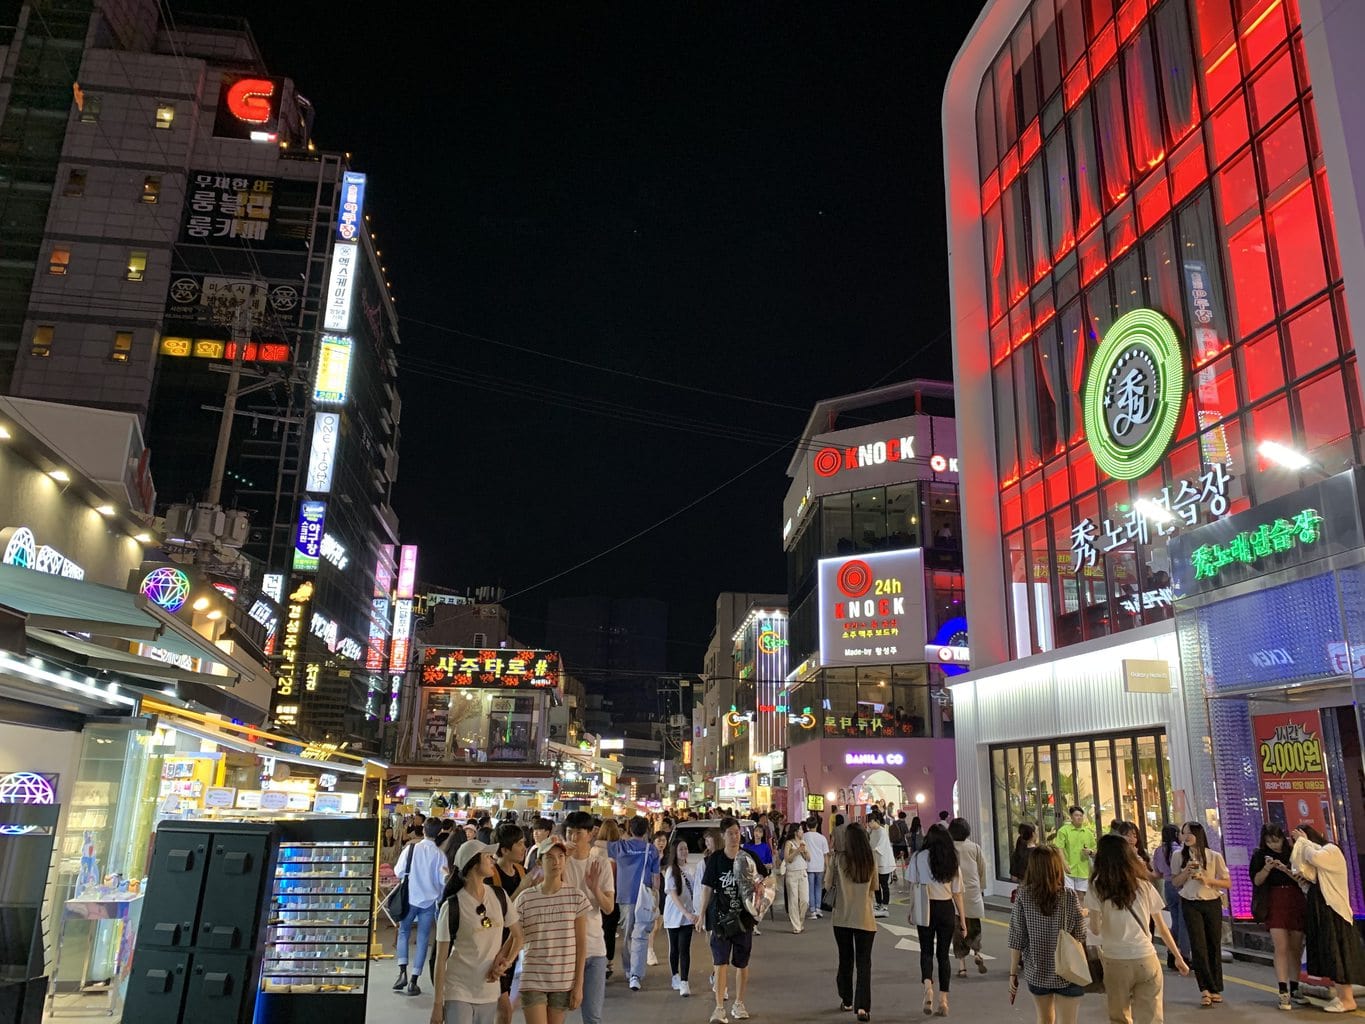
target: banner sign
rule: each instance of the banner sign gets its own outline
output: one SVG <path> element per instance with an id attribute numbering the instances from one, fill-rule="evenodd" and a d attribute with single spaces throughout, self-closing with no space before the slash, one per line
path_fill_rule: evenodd
<path id="1" fill-rule="evenodd" d="M 927 637 L 924 601 L 925 587 L 922 549 L 909 549 L 823 559 L 818 562 L 818 584 L 820 659 L 823 666 L 867 664 L 906 663 L 923 661 Z"/>
<path id="2" fill-rule="evenodd" d="M 1324 834 L 1330 835 L 1330 798 L 1326 768 L 1326 755 L 1323 744 L 1321 714 L 1317 709 L 1289 713 L 1252 716 L 1253 736 L 1265 822 L 1279 824 L 1287 833 L 1301 823 L 1308 823 Z"/>
<path id="3" fill-rule="evenodd" d="M 445 687 L 507 688 L 554 688 L 559 684 L 560 658 L 559 652 L 536 650 L 517 651 L 506 649 L 479 650 L 443 647 L 426 647 L 424 654 L 420 678 L 423 685 Z"/>

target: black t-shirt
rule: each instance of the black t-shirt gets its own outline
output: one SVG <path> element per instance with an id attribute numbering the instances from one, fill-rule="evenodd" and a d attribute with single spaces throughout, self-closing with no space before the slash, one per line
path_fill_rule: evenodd
<path id="1" fill-rule="evenodd" d="M 706 863 L 701 884 L 712 889 L 713 895 L 707 907 L 707 928 L 714 928 L 718 920 L 736 903 L 742 903 L 735 866 L 738 860 L 746 858 L 756 866 L 758 875 L 766 876 L 770 873 L 767 867 L 746 851 L 742 850 L 732 859 L 722 850 L 711 854 Z M 746 915 L 746 930 L 754 927 L 754 921 Z"/>
<path id="2" fill-rule="evenodd" d="M 1264 868 L 1268 858 L 1276 859 L 1287 865 L 1290 863 L 1290 851 L 1287 849 L 1280 854 L 1263 847 L 1257 849 L 1252 855 L 1249 866 L 1249 874 L 1253 880 Z M 1263 885 L 1270 886 L 1299 885 L 1290 875 L 1278 870 L 1272 870 Z"/>

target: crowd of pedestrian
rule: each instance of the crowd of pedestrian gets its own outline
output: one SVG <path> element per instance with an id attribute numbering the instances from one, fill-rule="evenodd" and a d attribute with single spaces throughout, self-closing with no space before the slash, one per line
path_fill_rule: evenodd
<path id="1" fill-rule="evenodd" d="M 464 822 L 418 817 L 385 830 L 380 855 L 402 881 L 401 915 L 397 917 L 395 993 L 421 996 L 424 970 L 432 980 L 432 1024 L 509 1024 L 519 1007 L 529 1024 L 559 1024 L 572 1009 L 588 1024 L 601 1024 L 607 981 L 618 952 L 628 991 L 640 991 L 659 960 L 654 941 L 662 932 L 673 992 L 692 996 L 694 939 L 704 933 L 714 1024 L 746 1020 L 754 937 L 779 897 L 792 934 L 802 935 L 813 920 L 831 916 L 838 1007 L 867 1022 L 872 1014 L 871 957 L 880 918 L 890 913 L 893 883 L 902 883 L 919 948 L 923 1013 L 947 1018 L 953 978 L 988 972 L 982 932 L 989 875 L 985 855 L 966 820 L 943 815 L 926 829 L 917 817 L 875 806 L 851 821 L 838 812 L 786 824 L 773 814 L 744 825 L 734 814 L 691 828 L 666 816 L 598 819 L 582 811 L 524 824 L 477 815 Z M 1020 824 L 1008 862 L 1012 904 L 1008 940 L 1010 1002 L 1024 979 L 1040 1024 L 1075 1024 L 1083 993 L 1102 989 L 1111 1021 L 1163 1022 L 1165 979 L 1155 937 L 1165 949 L 1165 968 L 1196 979 L 1201 1007 L 1223 1003 L 1222 942 L 1224 895 L 1233 885 L 1230 867 L 1200 822 L 1167 825 L 1149 856 L 1136 824 L 1117 820 L 1100 836 L 1083 808 L 1070 807 L 1067 820 L 1050 836 L 1031 823 Z M 1290 831 L 1267 823 L 1247 868 L 1253 890 L 1252 915 L 1271 933 L 1280 1009 L 1308 1004 L 1299 982 L 1303 971 L 1333 986 L 1327 1013 L 1354 1012 L 1353 984 L 1365 983 L 1365 950 L 1354 927 L 1345 856 L 1315 827 L 1307 822 Z"/>

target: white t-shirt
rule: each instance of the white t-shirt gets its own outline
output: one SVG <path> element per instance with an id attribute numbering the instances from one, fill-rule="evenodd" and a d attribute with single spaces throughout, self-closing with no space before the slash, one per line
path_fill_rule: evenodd
<path id="1" fill-rule="evenodd" d="M 580 860 L 571 855 L 565 859 L 565 883 L 579 889 L 587 898 L 593 909 L 600 912 L 587 915 L 587 940 L 586 957 L 606 957 L 606 948 L 599 905 L 587 882 L 589 871 L 596 874 L 598 886 L 603 892 L 614 896 L 614 883 L 611 864 L 604 851 L 598 848 L 592 848 L 588 857 Z"/>
<path id="2" fill-rule="evenodd" d="M 1102 956 L 1118 960 L 1140 960 L 1156 954 L 1150 931 L 1150 920 L 1164 909 L 1164 900 L 1149 881 L 1142 880 L 1131 908 L 1120 908 L 1108 901 L 1102 901 L 1092 886 L 1084 895 L 1083 902 L 1089 913 L 1089 931 L 1098 936 Z"/>
<path id="3" fill-rule="evenodd" d="M 1207 901 L 1220 898 L 1223 890 L 1204 884 L 1191 876 L 1179 890 L 1183 899 Z M 1223 855 L 1213 850 L 1206 850 L 1204 856 L 1204 877 L 1226 880 L 1230 878 L 1228 867 Z M 1185 870 L 1182 853 L 1173 857 L 1173 873 L 1179 873 Z M 1195 853 L 1191 848 L 1191 863 L 1194 863 Z"/>
<path id="4" fill-rule="evenodd" d="M 675 892 L 677 868 L 669 868 L 665 873 L 663 879 L 663 927 L 668 928 L 678 928 L 690 923 L 684 916 L 678 901 L 690 911 L 695 912 L 698 881 L 690 867 L 684 867 L 682 874 L 681 894 Z"/>
<path id="5" fill-rule="evenodd" d="M 960 894 L 964 891 L 962 873 L 959 868 L 950 882 L 941 882 L 933 877 L 929 862 L 929 854 L 927 850 L 918 852 L 911 860 L 910 865 L 910 882 L 926 885 L 928 897 L 931 901 L 952 900 L 954 894 Z"/>
<path id="6" fill-rule="evenodd" d="M 693 903 L 691 908 L 694 913 L 699 911 L 702 891 L 702 882 L 705 873 L 706 863 L 704 856 L 698 855 L 695 862 L 695 866 L 690 871 L 693 882 Z"/>
<path id="7" fill-rule="evenodd" d="M 803 834 L 808 853 L 808 862 L 807 871 L 814 873 L 821 873 L 825 871 L 825 862 L 829 849 L 828 841 L 820 832 L 811 831 Z"/>
<path id="8" fill-rule="evenodd" d="M 509 904 L 505 921 L 501 903 L 493 886 L 485 883 L 483 903 L 479 902 L 464 888 L 457 895 L 460 917 L 456 938 L 447 963 L 443 1000 L 478 1004 L 495 1003 L 501 994 L 498 981 L 489 982 L 485 979 L 503 942 L 503 928 L 519 922 L 515 904 Z M 450 942 L 449 914 L 455 901 L 447 901 L 442 904 L 437 920 L 436 937 L 438 942 Z M 486 928 L 481 925 L 485 915 L 491 924 Z M 483 916 L 478 911 L 478 906 L 484 907 Z"/>

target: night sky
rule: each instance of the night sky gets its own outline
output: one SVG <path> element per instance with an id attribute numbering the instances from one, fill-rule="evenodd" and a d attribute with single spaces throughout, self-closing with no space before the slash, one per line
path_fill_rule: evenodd
<path id="1" fill-rule="evenodd" d="M 369 178 L 368 205 L 402 316 L 399 387 L 404 401 L 400 477 L 395 496 L 404 541 L 422 546 L 421 577 L 448 586 L 503 585 L 511 596 L 514 634 L 538 642 L 547 598 L 591 594 L 658 596 L 671 604 L 670 668 L 699 671 L 718 591 L 786 591 L 780 528 L 790 448 L 817 399 L 912 376 L 951 379 L 939 105 L 948 68 L 982 3 L 778 4 L 442 4 L 421 9 L 340 3 L 303 18 L 299 5 L 273 0 L 240 4 L 274 74 L 291 77 L 316 107 L 315 140 L 324 148 L 349 151 Z M 585 566 L 545 582 L 647 528 L 749 469 L 745 475 L 656 530 Z M 174 10 L 208 10 L 201 0 Z"/>

